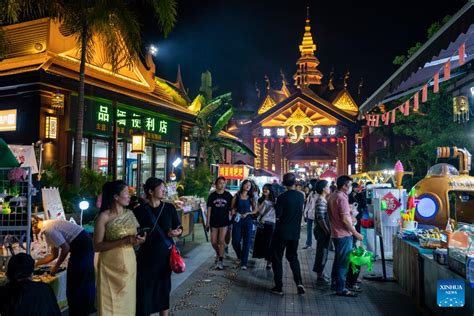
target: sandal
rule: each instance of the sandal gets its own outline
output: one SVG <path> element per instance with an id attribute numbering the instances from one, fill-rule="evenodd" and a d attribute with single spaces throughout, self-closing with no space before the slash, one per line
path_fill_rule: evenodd
<path id="1" fill-rule="evenodd" d="M 340 293 L 336 293 L 337 296 L 354 297 L 357 297 L 357 294 L 351 291 L 347 291 L 349 290 L 341 292 Z"/>

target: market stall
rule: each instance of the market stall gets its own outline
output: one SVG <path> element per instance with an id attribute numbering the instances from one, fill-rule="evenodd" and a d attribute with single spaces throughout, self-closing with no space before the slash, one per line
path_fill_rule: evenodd
<path id="1" fill-rule="evenodd" d="M 437 315 L 474 315 L 474 213 L 472 208 L 474 200 L 474 177 L 469 176 L 471 157 L 467 150 L 462 150 L 455 147 L 438 147 L 437 152 L 438 158 L 460 158 L 459 172 L 454 166 L 446 164 L 436 164 L 428 170 L 427 176 L 415 185 L 408 195 L 407 208 L 401 215 L 402 219 L 402 229 L 398 235 L 393 237 L 394 258 L 394 275 L 400 285 L 415 301 L 420 306 L 424 306 Z M 452 289 L 445 293 L 442 287 L 446 282 Z"/>

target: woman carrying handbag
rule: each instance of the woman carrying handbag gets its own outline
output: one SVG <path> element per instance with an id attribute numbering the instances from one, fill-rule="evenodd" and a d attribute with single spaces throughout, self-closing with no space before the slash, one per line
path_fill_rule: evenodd
<path id="1" fill-rule="evenodd" d="M 176 256 L 174 243 L 172 237 L 179 237 L 182 233 L 182 229 L 178 214 L 175 208 L 172 204 L 162 201 L 165 195 L 165 185 L 163 180 L 152 177 L 146 181 L 144 186 L 147 202 L 134 210 L 137 219 L 141 227 L 145 228 L 149 228 L 147 239 L 141 246 L 137 253 L 137 315 L 147 316 L 153 313 L 159 312 L 162 316 L 169 314 L 171 283 L 171 275 L 172 269 L 170 261 L 172 254 Z"/>

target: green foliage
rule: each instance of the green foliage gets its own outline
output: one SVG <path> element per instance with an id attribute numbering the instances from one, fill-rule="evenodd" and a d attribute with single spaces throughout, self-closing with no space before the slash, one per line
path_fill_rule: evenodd
<path id="1" fill-rule="evenodd" d="M 201 76 L 201 85 L 199 91 L 204 97 L 206 101 L 210 101 L 212 98 L 213 87 L 212 86 L 212 76 L 209 70 L 206 70 L 208 71 L 202 73 Z"/>
<path id="2" fill-rule="evenodd" d="M 64 181 L 61 175 L 60 170 L 57 165 L 56 163 L 47 163 L 43 165 L 43 168 L 41 177 L 41 181 L 42 187 L 56 187 L 60 188 L 64 186 Z"/>
<path id="3" fill-rule="evenodd" d="M 397 65 L 401 66 L 421 48 L 423 44 L 421 42 L 417 42 L 415 45 L 408 49 L 407 53 L 405 54 L 399 55 L 395 57 L 392 63 L 395 65 Z M 448 22 L 451 17 L 452 16 L 448 15 L 443 18 L 441 22 L 436 22 L 432 24 L 431 25 L 428 29 L 427 32 L 427 39 L 430 39 L 444 24 Z"/>
<path id="4" fill-rule="evenodd" d="M 79 194 L 83 197 L 90 198 L 96 198 L 101 192 L 104 184 L 108 180 L 106 176 L 99 172 L 92 169 L 85 168 L 81 170 L 81 178 Z"/>
<path id="5" fill-rule="evenodd" d="M 212 178 L 210 170 L 208 166 L 201 164 L 195 168 L 185 167 L 184 172 L 185 176 L 183 180 L 179 182 L 178 187 L 178 191 L 180 195 L 192 196 L 197 195 L 195 196 L 201 197 L 207 199 L 212 182 Z"/>

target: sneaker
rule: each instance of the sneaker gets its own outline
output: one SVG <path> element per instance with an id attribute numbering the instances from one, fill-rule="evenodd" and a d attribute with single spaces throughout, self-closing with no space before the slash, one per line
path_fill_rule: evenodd
<path id="1" fill-rule="evenodd" d="M 316 283 L 318 284 L 316 285 L 321 285 L 326 286 L 330 284 L 330 280 L 327 277 L 323 276 L 322 277 L 318 277 Z"/>
<path id="2" fill-rule="evenodd" d="M 282 290 L 282 289 L 275 287 L 270 290 L 273 294 L 276 294 L 282 296 L 284 294 Z"/>
<path id="3" fill-rule="evenodd" d="M 224 268 L 223 261 L 218 261 L 217 266 L 216 265 L 217 270 L 223 270 Z"/>
<path id="4" fill-rule="evenodd" d="M 243 265 L 241 268 L 241 270 L 247 270 L 248 269 L 247 266 Z"/>
<path id="5" fill-rule="evenodd" d="M 297 291 L 299 295 L 307 293 L 306 292 L 306 291 L 303 285 L 301 284 L 300 283 L 297 287 Z"/>

